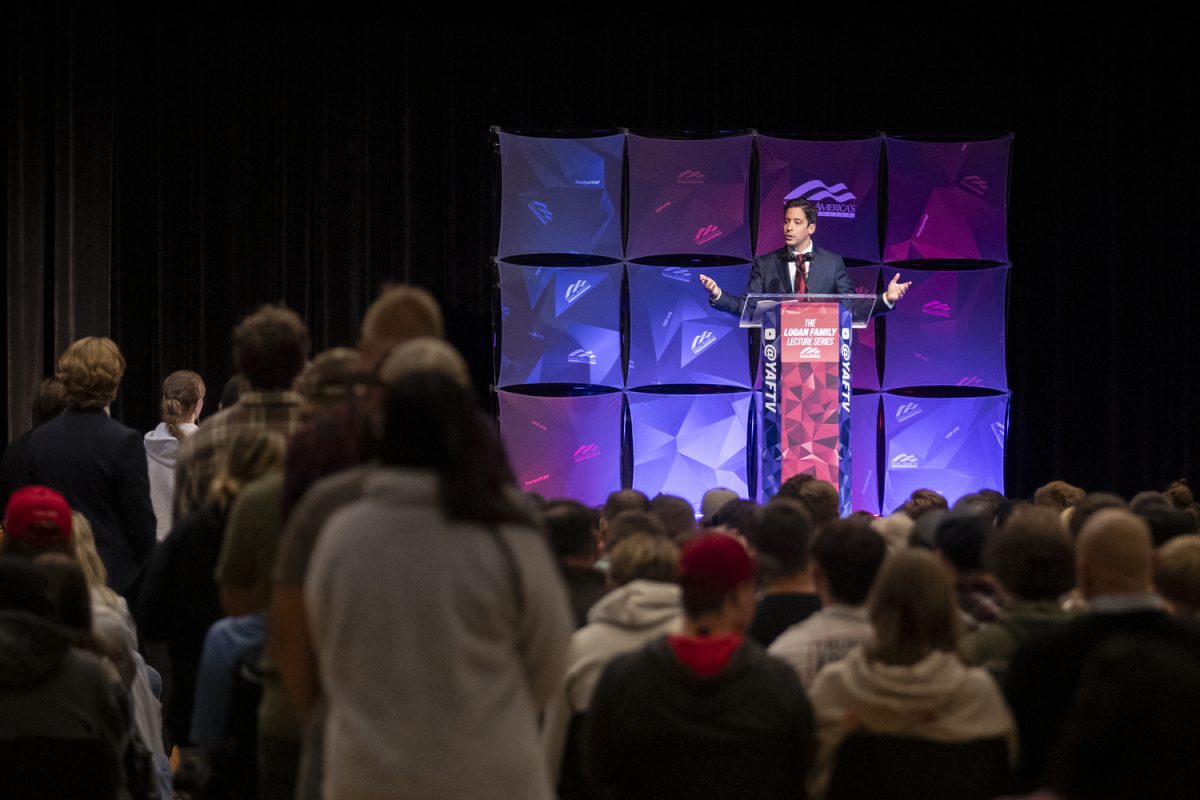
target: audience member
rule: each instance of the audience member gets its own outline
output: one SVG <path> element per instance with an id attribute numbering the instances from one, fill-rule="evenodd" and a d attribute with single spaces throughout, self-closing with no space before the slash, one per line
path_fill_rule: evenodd
<path id="1" fill-rule="evenodd" d="M 1200 615 L 1200 535 L 1191 534 L 1177 537 L 1158 548 L 1154 559 L 1154 585 L 1164 601 L 1169 612 L 1178 618 L 1196 620 Z"/>
<path id="2" fill-rule="evenodd" d="M 604 549 L 606 554 L 610 554 L 622 541 L 631 536 L 640 534 L 665 538 L 669 538 L 666 528 L 659 518 L 648 511 L 627 510 L 621 512 L 610 518 L 604 519 Z"/>
<path id="3" fill-rule="evenodd" d="M 691 504 L 682 497 L 660 494 L 650 500 L 650 511 L 660 518 L 666 528 L 668 536 L 678 545 L 682 545 L 696 533 L 697 528 L 695 511 Z"/>
<path id="4" fill-rule="evenodd" d="M 178 522 L 204 505 L 209 495 L 209 487 L 234 438 L 243 431 L 261 431 L 280 435 L 286 441 L 300 424 L 301 396 L 292 389 L 292 384 L 303 368 L 310 348 L 309 333 L 297 313 L 283 307 L 263 306 L 239 323 L 233 333 L 233 353 L 235 365 L 246 384 L 236 404 L 210 417 L 200 429 L 182 441 L 177 460 L 174 510 L 174 522 Z"/>
<path id="5" fill-rule="evenodd" d="M 819 755 L 812 788 L 822 792 L 839 745 L 852 730 L 956 742 L 1002 737 L 1015 749 L 1013 720 L 995 683 L 985 670 L 963 666 L 955 651 L 961 624 L 952 581 L 935 556 L 924 551 L 911 549 L 891 555 L 881 568 L 868 601 L 868 613 L 875 635 L 870 643 L 853 649 L 844 659 L 831 663 L 817 674 L 810 693 L 817 720 Z"/>
<path id="6" fill-rule="evenodd" d="M 414 796 L 551 798 L 553 791 L 537 739 L 537 714 L 561 683 L 571 625 L 566 596 L 551 557 L 487 446 L 471 394 L 458 383 L 438 373 L 415 373 L 387 390 L 383 463 L 366 477 L 363 497 L 332 516 L 317 542 L 305 585 L 305 604 L 328 704 L 325 747 L 325 798 L 391 798 L 399 786 Z"/>
<path id="7" fill-rule="evenodd" d="M 818 531 L 826 524 L 839 518 L 840 500 L 837 488 L 826 481 L 815 479 L 804 484 L 799 490 L 797 500 L 804 506 L 811 516 L 814 531 Z"/>
<path id="8" fill-rule="evenodd" d="M 809 547 L 813 532 L 813 518 L 800 502 L 786 498 L 776 498 L 763 507 L 756 522 L 745 534 L 754 549 L 761 592 L 752 622 L 747 632 L 760 646 L 767 648 L 787 628 L 801 622 L 820 609 L 821 601 L 816 591 L 809 560 Z M 804 490 L 821 482 L 813 481 L 805 485 Z"/>
<path id="9" fill-rule="evenodd" d="M 761 506 L 753 501 L 735 498 L 724 504 L 712 517 L 707 527 L 713 530 L 723 530 L 735 533 L 743 537 L 757 524 L 761 511 Z"/>
<path id="10" fill-rule="evenodd" d="M 949 505 L 944 496 L 934 490 L 921 488 L 914 490 L 909 497 L 900 507 L 897 511 L 904 514 L 915 521 L 931 511 L 941 510 L 945 511 L 949 509 Z"/>
<path id="11" fill-rule="evenodd" d="M 1085 492 L 1080 488 L 1060 480 L 1054 480 L 1038 488 L 1034 494 L 1034 504 L 1047 507 L 1059 514 L 1066 509 L 1076 506 L 1085 496 Z"/>
<path id="12" fill-rule="evenodd" d="M 972 630 L 982 623 L 994 621 L 999 613 L 1001 593 L 994 577 L 984 568 L 983 553 L 993 532 L 992 517 L 980 504 L 974 504 L 941 517 L 935 532 L 937 553 L 954 580 L 960 608 L 968 628 Z"/>
<path id="13" fill-rule="evenodd" d="M 171 529 L 176 464 L 180 441 L 198 429 L 196 422 L 202 410 L 205 396 L 205 384 L 197 372 L 177 371 L 170 374 L 163 382 L 161 408 L 162 422 L 153 430 L 145 434 L 144 439 L 148 468 L 151 499 L 156 519 L 157 540 L 161 541 Z"/>
<path id="14" fill-rule="evenodd" d="M 0 508 L 6 507 L 10 495 L 18 489 L 32 483 L 29 473 L 28 455 L 29 441 L 32 435 L 32 430 L 56 417 L 67 407 L 65 388 L 57 377 L 51 377 L 42 381 L 35 392 L 33 401 L 32 428 L 19 435 L 7 444 L 0 462 Z"/>
<path id="15" fill-rule="evenodd" d="M 29 482 L 60 490 L 72 508 L 84 514 L 93 526 L 98 550 L 108 572 L 111 587 L 122 595 L 129 593 L 152 552 L 155 540 L 155 521 L 150 499 L 146 459 L 140 434 L 110 418 L 106 410 L 116 396 L 126 363 L 116 344 L 107 338 L 87 337 L 74 342 L 59 359 L 57 376 L 64 386 L 68 410 L 34 430 L 29 441 Z"/>
<path id="16" fill-rule="evenodd" d="M 725 488 L 718 487 L 707 490 L 702 497 L 701 506 L 701 528 L 713 528 L 713 519 L 716 515 L 727 503 L 738 499 L 737 493 Z"/>
<path id="17" fill-rule="evenodd" d="M 594 515 L 585 505 L 573 500 L 556 500 L 549 503 L 543 516 L 549 537 L 549 542 L 568 591 L 578 628 L 587 624 L 587 612 L 608 591 L 604 573 L 595 567 L 599 554 L 598 532 L 593 526 Z"/>
<path id="18" fill-rule="evenodd" d="M 847 520 L 831 523 L 816 536 L 811 549 L 813 564 L 813 579 L 822 608 L 800 623 L 787 629 L 771 645 L 768 652 L 790 664 L 797 672 L 806 690 L 810 689 L 817 674 L 826 665 L 842 659 L 854 648 L 869 641 L 873 634 L 865 603 L 878 571 L 887 555 L 887 547 L 883 538 L 868 526 Z"/>
<path id="19" fill-rule="evenodd" d="M 595 789 L 606 798 L 658 798 L 801 797 L 813 750 L 811 707 L 794 672 L 743 635 L 754 613 L 756 588 L 753 562 L 741 543 L 726 534 L 712 533 L 696 538 L 683 548 L 679 569 L 684 617 L 682 633 L 657 638 L 635 651 L 617 657 L 607 667 L 597 687 L 584 725 L 583 762 Z"/>

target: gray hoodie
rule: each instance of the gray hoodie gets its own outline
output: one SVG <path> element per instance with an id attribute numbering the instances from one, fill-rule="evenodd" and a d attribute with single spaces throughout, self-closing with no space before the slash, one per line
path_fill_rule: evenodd
<path id="1" fill-rule="evenodd" d="M 160 423 L 155 429 L 145 434 L 144 441 L 147 458 L 151 499 L 157 523 L 157 540 L 162 541 L 171 529 L 175 471 L 180 443 L 168 430 L 166 423 Z M 199 428 L 195 424 L 185 423 L 179 426 L 186 437 Z"/>

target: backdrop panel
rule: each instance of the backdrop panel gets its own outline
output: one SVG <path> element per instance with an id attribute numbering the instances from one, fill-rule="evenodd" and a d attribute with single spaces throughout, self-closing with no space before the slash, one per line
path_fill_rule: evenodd
<path id="1" fill-rule="evenodd" d="M 884 252 L 884 261 L 919 259 L 961 259 L 1007 261 L 1006 218 L 1009 165 L 1012 136 L 992 140 L 968 142 L 926 142 L 887 138 L 888 184 L 888 218 Z"/>
<path id="2" fill-rule="evenodd" d="M 502 262 L 500 266 L 502 339 L 499 386 L 534 383 L 585 383 L 618 388 L 622 386 L 620 315 L 622 264 L 592 267 L 525 267 Z"/>
<path id="3" fill-rule="evenodd" d="M 524 395 L 501 390 L 499 396 L 501 434 L 519 487 L 524 491 L 535 491 L 550 499 L 568 497 L 592 506 L 602 504 L 609 493 L 620 488 L 622 443 L 621 429 L 624 395 L 618 392 L 591 396 L 551 397 Z"/>
<path id="4" fill-rule="evenodd" d="M 900 269 L 902 280 L 913 284 L 904 299 L 886 318 L 887 338 L 884 363 L 883 389 L 921 386 L 958 386 L 1007 391 L 1004 308 L 1008 265 L 984 270 L 926 272 Z"/>
<path id="5" fill-rule="evenodd" d="M 752 409 L 754 392 L 743 392 L 688 395 L 678 395 L 629 392 L 633 450 L 633 487 L 652 497 L 660 492 L 684 497 L 698 509 L 703 492 L 715 487 L 726 487 L 745 497 L 749 496 L 747 465 L 748 423 Z"/>
<path id="6" fill-rule="evenodd" d="M 630 339 L 627 387 L 666 384 L 697 384 L 750 386 L 748 331 L 739 327 L 739 317 L 713 309 L 708 301 L 708 293 L 697 280 L 701 271 L 722 285 L 745 287 L 749 276 L 750 264 L 700 269 L 680 267 L 654 267 L 630 264 L 628 268 L 629 281 Z"/>
<path id="7" fill-rule="evenodd" d="M 859 389 L 879 390 L 881 386 L 876 351 L 876 320 L 872 318 L 866 327 L 854 330 L 852 347 L 851 374 L 852 388 Z M 852 267 L 847 270 L 855 293 L 866 294 L 875 294 L 878 290 L 879 267 Z"/>
<path id="8" fill-rule="evenodd" d="M 808 199 L 816 205 L 819 217 L 816 237 L 822 247 L 848 257 L 871 261 L 879 261 L 878 202 L 878 179 L 882 137 L 843 141 L 803 141 L 759 136 L 757 142 L 759 157 L 759 207 L 757 253 L 764 253 L 783 247 L 782 222 L 784 201 L 796 198 Z"/>
<path id="9" fill-rule="evenodd" d="M 630 135 L 628 139 L 629 180 L 627 257 L 631 259 L 660 255 L 687 254 L 719 255 L 748 260 L 751 256 L 748 208 L 748 186 L 752 135 L 704 140 L 656 139 Z"/>
<path id="10" fill-rule="evenodd" d="M 501 133 L 502 204 L 499 257 L 535 253 L 575 253 L 622 258 L 620 209 L 625 136 L 621 135 L 580 139 L 537 138 Z"/>
<path id="11" fill-rule="evenodd" d="M 879 419 L 880 395 L 875 393 L 854 395 L 851 400 L 851 505 L 853 511 L 865 511 L 878 515 L 880 510 L 880 503 L 877 436 Z"/>
<path id="12" fill-rule="evenodd" d="M 891 513 L 917 488 L 938 490 L 952 505 L 961 495 L 987 488 L 1004 492 L 1003 470 L 1009 403 L 1009 395 L 966 398 L 917 398 L 883 394 L 886 462 L 882 513 Z"/>

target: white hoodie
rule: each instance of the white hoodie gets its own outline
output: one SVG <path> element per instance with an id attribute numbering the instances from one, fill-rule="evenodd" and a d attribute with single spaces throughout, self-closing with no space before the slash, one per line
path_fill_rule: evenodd
<path id="1" fill-rule="evenodd" d="M 162 541 L 171 530 L 175 471 L 180 441 L 170 434 L 166 423 L 160 423 L 155 429 L 145 434 L 144 439 L 149 475 L 150 495 L 157 522 L 157 540 Z M 197 430 L 198 426 L 190 423 L 181 423 L 179 427 L 186 437 Z"/>

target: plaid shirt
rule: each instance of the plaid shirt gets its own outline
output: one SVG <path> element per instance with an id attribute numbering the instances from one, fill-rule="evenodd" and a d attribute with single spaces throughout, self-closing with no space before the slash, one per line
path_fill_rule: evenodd
<path id="1" fill-rule="evenodd" d="M 211 482 L 228 445 L 237 434 L 249 430 L 263 430 L 282 435 L 286 440 L 300 425 L 301 396 L 293 391 L 250 391 L 242 394 L 235 405 L 214 415 L 182 442 L 176 466 L 173 518 L 175 523 L 204 505 Z"/>

